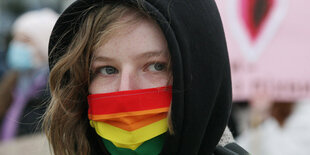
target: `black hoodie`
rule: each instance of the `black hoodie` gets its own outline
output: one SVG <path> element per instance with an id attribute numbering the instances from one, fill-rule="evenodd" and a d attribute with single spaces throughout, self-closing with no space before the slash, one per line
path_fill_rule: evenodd
<path id="1" fill-rule="evenodd" d="M 157 22 L 161 28 L 167 40 L 172 60 L 173 76 L 173 95 L 171 116 L 175 134 L 167 136 L 163 149 L 161 154 L 172 155 L 191 155 L 200 154 L 204 155 L 213 154 L 247 154 L 244 150 L 235 144 L 225 147 L 217 146 L 225 128 L 230 114 L 232 100 L 230 69 L 228 56 L 225 38 L 220 16 L 214 0 L 144 0 L 142 3 L 146 12 L 150 14 Z M 49 57 L 49 64 L 51 69 L 64 53 L 62 49 L 66 49 L 73 37 L 76 29 L 71 27 L 78 27 L 81 14 L 92 4 L 97 3 L 101 5 L 118 2 L 130 5 L 137 6 L 136 0 L 78 0 L 66 9 L 57 22 L 54 28 L 50 39 L 49 52 L 54 48 L 56 49 Z M 61 36 L 68 30 L 71 30 L 62 39 Z M 61 43 L 56 46 L 56 41 Z"/>

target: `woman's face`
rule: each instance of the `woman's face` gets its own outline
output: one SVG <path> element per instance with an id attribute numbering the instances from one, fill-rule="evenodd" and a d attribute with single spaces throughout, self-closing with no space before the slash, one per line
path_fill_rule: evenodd
<path id="1" fill-rule="evenodd" d="M 169 81 L 170 70 L 168 68 L 168 63 L 170 62 L 166 39 L 158 26 L 152 21 L 144 19 L 134 24 L 128 24 L 122 27 L 118 31 L 118 33 L 111 37 L 111 39 L 94 51 L 94 58 L 91 67 L 93 73 L 93 77 L 89 87 L 89 93 L 92 94 L 113 92 L 120 91 L 142 89 L 166 86 L 170 84 Z"/>

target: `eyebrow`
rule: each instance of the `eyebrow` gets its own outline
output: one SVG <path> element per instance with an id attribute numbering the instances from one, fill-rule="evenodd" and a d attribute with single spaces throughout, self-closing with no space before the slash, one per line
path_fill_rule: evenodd
<path id="1" fill-rule="evenodd" d="M 93 62 L 100 61 L 112 61 L 113 59 L 108 57 L 102 56 L 96 56 L 98 57 L 94 57 Z"/>
<path id="2" fill-rule="evenodd" d="M 154 57 L 158 57 L 162 55 L 164 56 L 168 54 L 164 54 L 167 52 L 165 51 L 152 51 L 148 52 L 142 53 L 136 56 L 135 55 L 135 59 L 142 58 L 146 58 L 148 59 Z M 99 56 L 95 57 L 93 61 L 95 62 L 96 61 L 111 61 L 115 59 L 113 58 L 112 58 L 104 56 Z"/>
<path id="3" fill-rule="evenodd" d="M 166 53 L 166 51 L 150 51 L 148 52 L 147 52 L 140 54 L 137 56 L 135 57 L 138 58 L 147 58 L 158 57 L 162 55 L 164 56 L 168 55 Z"/>

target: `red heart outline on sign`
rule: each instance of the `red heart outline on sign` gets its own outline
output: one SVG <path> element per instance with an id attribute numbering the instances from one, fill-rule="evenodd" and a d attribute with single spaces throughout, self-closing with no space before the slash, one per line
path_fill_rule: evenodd
<path id="1" fill-rule="evenodd" d="M 262 21 L 264 23 L 260 23 L 258 28 L 254 31 L 258 31 L 251 34 L 249 26 L 245 20 L 246 19 L 244 10 L 248 10 L 250 8 L 243 8 L 245 7 L 249 7 L 249 4 L 244 4 L 249 2 L 251 0 L 228 0 L 227 11 L 229 25 L 233 34 L 240 46 L 242 53 L 248 61 L 253 62 L 257 61 L 259 57 L 268 44 L 276 33 L 279 26 L 283 20 L 285 16 L 289 6 L 289 0 L 272 0 L 272 4 L 270 8 L 266 9 L 268 11 Z M 253 26 L 251 30 L 253 31 Z"/>

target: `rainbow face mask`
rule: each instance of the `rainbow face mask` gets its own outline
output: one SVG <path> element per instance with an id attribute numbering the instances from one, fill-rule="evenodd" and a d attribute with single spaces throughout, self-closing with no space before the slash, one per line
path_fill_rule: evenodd
<path id="1" fill-rule="evenodd" d="M 89 103 L 88 116 L 92 127 L 94 127 L 98 135 L 114 144 L 117 148 L 124 148 L 134 150 L 138 148 L 142 144 L 147 141 L 164 133 L 168 130 L 167 116 L 172 98 L 172 92 L 171 85 L 167 87 L 163 87 L 147 89 L 124 91 L 100 94 L 93 94 L 88 96 L 88 105 Z"/>

